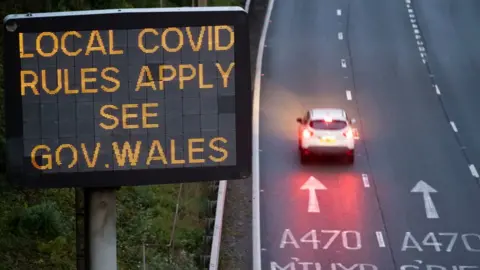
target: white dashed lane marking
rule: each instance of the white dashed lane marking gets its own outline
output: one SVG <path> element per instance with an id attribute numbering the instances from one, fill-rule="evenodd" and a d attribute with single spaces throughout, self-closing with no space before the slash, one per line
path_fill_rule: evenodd
<path id="1" fill-rule="evenodd" d="M 379 247 L 386 247 L 385 242 L 383 237 L 383 233 L 381 231 L 377 231 L 376 234 L 377 240 Z"/>
<path id="2" fill-rule="evenodd" d="M 405 0 L 406 5 L 410 20 L 413 30 L 422 61 L 425 65 L 427 61 L 425 59 L 427 56 L 426 49 L 424 45 L 417 21 L 415 17 L 415 12 L 411 5 L 411 0 Z M 476 178 L 480 178 L 477 170 L 474 164 L 470 164 L 469 167 L 471 174 Z M 450 121 L 450 125 L 455 133 L 459 133 L 456 124 L 452 121 Z M 442 95 L 438 85 L 434 84 L 435 91 L 437 95 Z M 380 246 L 380 240 L 379 236 L 382 237 L 383 242 L 383 238 L 381 232 L 377 232 L 377 238 Z M 431 74 L 430 77 L 434 77 Z"/>
<path id="3" fill-rule="evenodd" d="M 414 9 L 412 8 L 410 4 L 410 0 L 405 1 L 410 20 L 415 38 L 417 40 L 417 44 L 423 64 L 426 64 L 427 62 L 425 58 L 427 56 L 425 52 L 426 50 L 424 46 L 423 45 L 422 37 L 419 28 L 418 24 L 416 22 Z"/>
<path id="4" fill-rule="evenodd" d="M 341 9 L 337 9 L 336 14 L 337 12 L 337 16 L 341 16 L 342 14 L 342 10 Z"/>
<path id="5" fill-rule="evenodd" d="M 458 130 L 454 122 L 452 121 L 450 121 L 450 124 L 454 132 L 458 132 Z"/>
<path id="6" fill-rule="evenodd" d="M 469 170 L 470 168 L 471 173 L 474 177 L 479 178 L 479 175 L 474 164 L 470 164 L 472 165 L 469 165 Z"/>
<path id="7" fill-rule="evenodd" d="M 341 59 L 341 64 L 342 68 L 346 68 L 347 67 L 346 60 L 345 59 Z"/>
<path id="8" fill-rule="evenodd" d="M 338 38 L 339 40 L 343 40 L 343 33 L 341 32 L 338 33 Z"/>
<path id="9" fill-rule="evenodd" d="M 368 180 L 368 175 L 366 174 L 362 174 L 362 178 L 363 184 L 365 188 L 369 188 L 370 187 L 369 178 Z"/>
<path id="10" fill-rule="evenodd" d="M 346 94 L 347 100 L 352 100 L 352 96 L 351 91 L 347 90 L 346 89 Z"/>

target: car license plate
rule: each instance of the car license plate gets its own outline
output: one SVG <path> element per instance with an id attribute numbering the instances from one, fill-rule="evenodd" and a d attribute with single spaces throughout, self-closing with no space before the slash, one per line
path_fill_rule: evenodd
<path id="1" fill-rule="evenodd" d="M 333 137 L 327 136 L 325 136 L 321 138 L 321 141 L 329 143 L 335 142 L 335 138 Z"/>

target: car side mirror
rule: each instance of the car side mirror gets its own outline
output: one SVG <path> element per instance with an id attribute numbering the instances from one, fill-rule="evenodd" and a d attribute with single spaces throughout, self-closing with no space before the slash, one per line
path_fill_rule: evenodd
<path id="1" fill-rule="evenodd" d="M 351 121 L 351 124 L 355 124 L 356 123 L 356 119 L 352 118 L 354 119 L 351 119 L 350 123 Z"/>
<path id="2" fill-rule="evenodd" d="M 302 119 L 301 118 L 297 118 L 296 121 L 299 123 L 303 123 Z"/>

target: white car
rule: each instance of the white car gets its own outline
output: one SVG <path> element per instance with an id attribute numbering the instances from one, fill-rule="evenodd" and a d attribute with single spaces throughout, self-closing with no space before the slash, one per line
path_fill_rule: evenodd
<path id="1" fill-rule="evenodd" d="M 353 164 L 355 157 L 355 140 L 359 139 L 357 130 L 350 125 L 355 124 L 355 119 L 349 119 L 346 113 L 343 109 L 331 108 L 317 108 L 308 110 L 302 118 L 297 118 L 297 122 L 300 124 L 298 130 L 298 144 L 301 162 L 305 163 L 311 155 L 316 155 L 329 154 L 340 155 L 344 155 L 349 164 Z"/>

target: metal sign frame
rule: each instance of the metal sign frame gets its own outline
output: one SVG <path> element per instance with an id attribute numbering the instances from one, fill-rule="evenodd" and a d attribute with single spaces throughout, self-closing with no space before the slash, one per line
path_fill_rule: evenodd
<path id="1" fill-rule="evenodd" d="M 4 20 L 4 61 L 6 124 L 7 158 L 7 177 L 13 184 L 25 187 L 44 188 L 75 187 L 107 187 L 178 183 L 222 180 L 245 179 L 251 175 L 251 166 L 252 147 L 251 143 L 252 129 L 252 101 L 249 38 L 247 14 L 241 7 L 210 7 L 206 8 L 166 8 L 103 10 L 70 12 L 62 12 L 8 15 Z M 24 158 L 22 97 L 20 93 L 20 65 L 18 33 L 38 33 L 43 31 L 56 32 L 68 31 L 119 30 L 151 28 L 208 26 L 209 25 L 230 25 L 234 27 L 235 43 L 234 47 L 235 77 L 236 166 L 194 167 L 153 169 L 155 168 L 129 170 L 81 172 L 68 173 L 62 172 L 45 174 L 35 170 L 25 171 L 25 163 L 30 163 L 30 158 Z"/>

